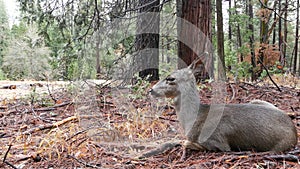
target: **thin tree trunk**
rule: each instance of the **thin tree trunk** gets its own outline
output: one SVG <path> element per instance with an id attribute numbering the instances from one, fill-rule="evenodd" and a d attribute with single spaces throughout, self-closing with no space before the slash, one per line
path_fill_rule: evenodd
<path id="1" fill-rule="evenodd" d="M 166 43 L 167 41 L 166 47 L 167 51 L 171 50 L 171 47 L 172 39 L 171 39 L 167 37 L 166 38 Z M 167 55 L 166 58 L 166 63 L 170 63 L 171 61 L 171 59 L 169 55 Z"/>
<path id="2" fill-rule="evenodd" d="M 270 38 L 272 31 L 273 33 L 273 42 L 276 43 L 276 35 L 275 37 L 276 33 L 274 32 L 276 32 L 275 28 L 277 23 L 284 13 L 284 11 L 282 11 L 276 14 L 280 15 L 275 17 L 274 16 L 274 21 L 270 27 L 270 29 L 268 31 L 267 38 L 265 39 L 269 39 L 269 36 Z M 276 0 L 273 8 L 274 9 L 275 9 L 277 4 L 276 2 L 277 2 Z"/>
<path id="3" fill-rule="evenodd" d="M 296 75 L 297 70 L 298 50 L 298 45 L 299 29 L 299 6 L 300 8 L 299 4 L 299 0 L 297 0 L 297 15 L 296 26 L 296 30 L 295 45 L 294 57 L 293 66 L 293 71 Z M 300 72 L 299 70 L 300 66 L 300 62 L 299 60 L 298 70 L 298 74 L 300 77 Z"/>
<path id="4" fill-rule="evenodd" d="M 242 41 L 240 27 L 239 23 L 237 23 L 237 37 L 238 47 L 241 48 L 242 46 Z M 236 0 L 234 0 L 234 4 L 235 12 L 236 15 L 239 15 L 237 10 L 235 9 L 237 9 L 237 5 L 236 2 L 237 4 Z M 243 62 L 244 58 L 242 54 L 241 55 L 239 60 L 242 62 Z"/>
<path id="5" fill-rule="evenodd" d="M 216 0 L 216 4 L 217 22 L 217 45 L 218 57 L 220 58 L 218 61 L 218 77 L 221 78 L 225 78 L 226 74 L 225 63 L 224 44 L 224 40 L 223 23 L 222 5 L 222 1 L 218 0 Z M 220 62 L 222 63 L 219 63 Z"/>
<path id="6" fill-rule="evenodd" d="M 164 50 L 165 43 L 164 45 L 165 41 L 164 43 L 164 38 L 161 38 L 161 43 L 162 47 L 161 54 L 161 62 L 164 63 L 165 61 L 165 56 L 164 52 L 165 48 Z"/>
<path id="7" fill-rule="evenodd" d="M 231 46 L 232 37 L 232 30 L 230 22 L 228 24 L 228 37 L 230 45 L 230 49 L 232 49 L 232 46 L 231 48 L 232 45 Z M 229 1 L 229 21 L 231 17 L 231 9 L 232 7 L 231 0 L 227 0 Z"/>
<path id="8" fill-rule="evenodd" d="M 281 18 L 280 16 L 278 23 L 278 40 L 279 50 L 282 51 L 282 47 L 281 49 L 282 45 L 282 32 L 281 34 L 282 28 L 282 23 Z M 278 9 L 279 9 L 278 13 L 281 13 L 282 9 L 281 8 L 281 0 L 279 0 L 278 3 Z"/>
<path id="9" fill-rule="evenodd" d="M 281 65 L 284 66 L 285 66 L 286 54 L 287 45 L 286 47 L 287 40 L 288 26 L 287 24 L 289 23 L 287 23 L 288 21 L 287 22 L 288 12 L 288 1 L 286 0 L 285 3 L 286 3 L 285 6 L 284 24 L 284 39 L 283 50 L 281 60 Z"/>
<path id="10" fill-rule="evenodd" d="M 272 44 L 275 44 L 276 42 L 276 26 L 275 24 L 273 31 L 273 39 Z M 273 18 L 274 21 L 272 22 L 276 23 L 277 21 L 277 16 L 274 12 L 274 20 Z M 276 8 L 278 0 L 277 2 L 277 0 L 273 3 L 275 3 L 274 5 L 274 9 L 276 13 Z"/>
<path id="11" fill-rule="evenodd" d="M 256 77 L 255 73 L 256 61 L 254 49 L 254 34 L 253 17 L 253 9 L 252 0 L 248 0 L 248 10 L 250 18 L 250 21 L 248 27 L 249 27 L 249 31 L 251 32 L 249 39 L 250 44 L 251 58 L 251 66 L 252 64 L 251 77 L 252 81 L 256 80 L 257 77 Z"/>
<path id="12" fill-rule="evenodd" d="M 101 39 L 99 35 L 101 34 L 97 33 L 96 38 L 97 36 L 96 41 L 96 50 L 95 48 L 96 52 L 96 78 L 99 79 L 100 79 L 101 72 L 100 59 L 100 44 L 101 40 L 99 39 Z"/>

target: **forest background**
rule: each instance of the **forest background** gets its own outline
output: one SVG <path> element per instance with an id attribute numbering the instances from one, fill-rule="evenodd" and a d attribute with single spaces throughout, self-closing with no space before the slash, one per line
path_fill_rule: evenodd
<path id="1" fill-rule="evenodd" d="M 203 4 L 191 1 L 180 3 L 180 1 L 93 1 L 17 1 L 20 14 L 17 22 L 10 22 L 7 10 L 5 6 L 5 1 L 1 0 L 0 6 L 1 10 L 0 31 L 1 40 L 0 63 L 1 67 L 0 78 L 5 79 L 18 80 L 22 79 L 49 80 L 103 79 L 120 78 L 120 67 L 124 72 L 131 68 L 131 73 L 126 79 L 138 74 L 141 77 L 153 77 L 149 80 L 157 80 L 159 76 L 181 67 L 179 60 L 183 60 L 185 64 L 189 64 L 196 56 L 178 40 L 178 36 L 183 36 L 178 32 L 180 25 L 175 17 L 183 18 L 192 23 L 202 31 L 212 43 L 212 48 L 210 52 L 214 54 L 211 64 L 214 70 L 218 70 L 218 64 L 223 66 L 228 78 L 236 80 L 241 79 L 254 80 L 265 77 L 269 74 L 281 74 L 285 73 L 299 76 L 298 37 L 298 24 L 299 14 L 297 1 L 288 1 L 278 0 L 272 1 L 262 0 L 254 1 L 250 0 L 246 1 L 207 1 Z M 158 35 L 138 35 L 139 23 L 139 14 L 146 11 L 155 12 L 160 14 L 155 22 L 152 21 L 149 25 L 158 25 L 156 29 Z M 159 50 L 143 56 L 145 58 L 154 58 L 149 61 L 139 60 L 137 51 L 156 46 Z M 145 70 L 135 69 L 137 62 L 145 62 L 150 65 L 156 70 Z M 126 23 L 126 28 L 121 28 L 116 22 Z M 200 16 L 203 15 L 202 19 L 189 16 Z M 198 10 L 189 10 L 194 6 Z M 146 41 L 150 38 L 154 36 L 154 40 Z M 113 40 L 108 39 L 113 33 Z M 133 32 L 126 35 L 126 31 Z M 190 37 L 189 41 L 196 41 Z"/>
<path id="2" fill-rule="evenodd" d="M 299 158 L 300 154 L 299 141 L 295 148 L 288 152 L 280 153 L 260 152 L 190 152 L 185 161 L 180 160 L 184 149 L 176 144 L 168 144 L 172 146 L 159 149 L 164 143 L 184 141 L 184 134 L 178 122 L 175 110 L 168 100 L 158 100 L 150 97 L 148 91 L 158 79 L 162 79 L 175 70 L 187 66 L 198 57 L 203 58 L 198 63 L 196 75 L 201 103 L 210 104 L 221 100 L 227 104 L 242 104 L 257 99 L 268 101 L 288 114 L 294 122 L 300 137 L 300 82 L 299 78 L 300 60 L 298 47 L 299 29 L 299 0 L 71 0 L 16 0 L 16 12 L 8 5 L 10 1 L 0 0 L 0 148 L 1 168 L 184 168 L 188 167 L 195 168 L 299 168 Z M 155 154 L 146 153 L 158 148 Z M 150 158 L 140 159 L 142 154 L 146 155 Z"/>

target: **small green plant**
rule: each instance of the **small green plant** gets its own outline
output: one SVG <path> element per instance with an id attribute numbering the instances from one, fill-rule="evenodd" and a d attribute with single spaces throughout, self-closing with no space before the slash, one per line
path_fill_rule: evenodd
<path id="1" fill-rule="evenodd" d="M 233 54 L 226 58 L 226 64 L 229 69 L 227 73 L 231 75 L 236 79 L 242 79 L 249 78 L 251 77 L 251 73 L 252 65 L 247 62 L 242 62 L 238 63 L 235 55 Z"/>
<path id="2" fill-rule="evenodd" d="M 139 77 L 136 77 L 137 81 L 131 88 L 132 90 L 133 91 L 131 96 L 130 97 L 134 99 L 139 99 L 144 98 L 147 94 L 148 89 L 150 86 L 150 82 L 146 80 Z"/>
<path id="3" fill-rule="evenodd" d="M 169 63 L 163 62 L 162 61 L 159 65 L 159 71 L 160 71 L 159 73 L 160 77 L 165 77 L 171 73 L 169 72 L 175 71 L 173 70 L 177 69 L 176 64 L 177 66 L 176 62 L 177 64 L 177 58 L 172 58 L 170 62 Z"/>
<path id="4" fill-rule="evenodd" d="M 0 80 L 5 80 L 6 78 L 5 74 L 2 70 L 1 68 L 0 71 Z"/>
<path id="5" fill-rule="evenodd" d="M 249 78 L 251 77 L 251 73 L 252 65 L 247 62 L 242 62 L 238 64 L 237 67 L 237 77 L 238 79 L 245 78 Z"/>
<path id="6" fill-rule="evenodd" d="M 279 69 L 278 69 L 277 65 L 280 65 L 281 64 L 277 63 L 269 68 L 268 69 L 269 74 L 271 75 L 276 74 L 281 74 L 284 70 L 285 72 L 287 68 Z M 260 75 L 260 77 L 258 78 L 262 79 L 266 77 L 267 77 L 267 71 L 264 69 Z"/>
<path id="7" fill-rule="evenodd" d="M 225 44 L 225 55 L 226 53 L 225 62 L 226 66 L 228 71 L 227 72 L 228 75 L 232 75 L 234 78 L 235 79 L 247 79 L 251 77 L 251 72 L 252 66 L 250 63 L 246 62 L 239 62 L 239 59 L 240 55 L 245 56 L 250 53 L 249 48 L 247 44 L 241 45 L 243 46 L 237 49 L 232 49 L 233 47 L 230 48 L 231 45 L 229 41 L 226 41 Z"/>
<path id="8" fill-rule="evenodd" d="M 78 86 L 79 85 L 77 85 L 73 82 L 71 83 L 69 83 L 66 87 L 67 93 L 71 94 L 72 95 L 76 95 L 78 92 L 78 88 L 79 90 Z"/>

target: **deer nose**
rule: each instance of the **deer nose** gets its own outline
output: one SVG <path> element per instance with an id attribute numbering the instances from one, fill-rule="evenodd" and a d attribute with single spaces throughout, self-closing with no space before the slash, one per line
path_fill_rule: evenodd
<path id="1" fill-rule="evenodd" d="M 150 94 L 154 91 L 153 90 L 152 88 L 148 90 L 148 94 Z"/>

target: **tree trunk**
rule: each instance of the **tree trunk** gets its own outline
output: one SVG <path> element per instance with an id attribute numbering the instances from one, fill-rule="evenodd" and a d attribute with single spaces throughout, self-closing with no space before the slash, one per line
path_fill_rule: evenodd
<path id="1" fill-rule="evenodd" d="M 222 1 L 218 0 L 216 0 L 216 4 L 217 22 L 217 45 L 218 57 L 220 58 L 218 61 L 218 77 L 221 78 L 225 77 L 226 75 L 225 62 L 224 45 L 224 40 L 223 23 L 222 5 Z"/>
<path id="2" fill-rule="evenodd" d="M 240 26 L 238 22 L 237 25 L 237 38 L 238 48 L 241 48 L 242 46 L 242 39 L 241 35 Z M 239 15 L 237 9 L 237 4 L 236 0 L 234 0 L 234 4 L 235 12 L 236 15 Z M 242 62 L 243 62 L 243 56 L 241 53 L 239 60 Z"/>
<path id="3" fill-rule="evenodd" d="M 177 0 L 177 13 L 179 18 L 182 18 L 182 20 L 178 20 L 177 26 L 178 32 L 178 54 L 179 58 L 178 65 L 178 69 L 183 68 L 192 63 L 192 61 L 201 56 L 205 51 L 212 52 L 210 48 L 211 38 L 211 4 L 210 0 Z M 201 69 L 196 77 L 198 79 L 208 78 L 209 74 L 212 76 L 212 69 L 213 64 L 212 63 L 213 59 L 209 58 L 211 59 L 202 60 L 200 64 Z M 209 72 L 206 72 L 205 67 L 210 70 L 206 70 Z M 204 66 L 203 62 L 204 61 L 206 66 Z"/>
<path id="4" fill-rule="evenodd" d="M 272 44 L 275 44 L 276 42 L 276 24 L 273 29 L 273 40 Z M 273 18 L 274 21 L 272 22 L 276 23 L 277 21 L 277 16 L 274 12 L 274 20 Z M 274 6 L 274 11 L 276 12 L 277 1 L 273 2 L 275 3 Z"/>
<path id="5" fill-rule="evenodd" d="M 293 66 L 293 71 L 296 75 L 297 71 L 297 62 L 298 58 L 297 60 L 298 54 L 298 45 L 299 29 L 299 6 L 300 8 L 299 4 L 299 0 L 297 0 L 297 15 L 296 26 L 296 30 L 295 45 L 294 55 Z M 299 60 L 298 70 L 298 74 L 300 77 L 300 72 L 299 70 L 300 66 L 300 62 Z"/>
<path id="6" fill-rule="evenodd" d="M 139 72 L 139 77 L 146 79 L 150 81 L 159 80 L 159 72 L 158 68 L 159 62 L 159 25 L 160 17 L 159 13 L 160 9 L 159 7 L 160 1 L 158 0 L 152 1 L 154 0 L 139 0 L 139 7 L 143 6 L 139 11 L 139 15 L 137 19 L 137 33 L 135 41 L 135 47 L 137 54 L 135 60 L 137 68 Z"/>
<path id="7" fill-rule="evenodd" d="M 280 16 L 278 23 L 278 40 L 279 50 L 282 51 L 281 48 L 282 50 L 281 46 L 282 48 L 282 32 L 281 34 L 282 28 L 282 23 L 281 18 Z M 278 13 L 281 13 L 282 9 L 281 8 L 281 0 L 278 0 L 278 11 L 279 9 Z"/>
<path id="8" fill-rule="evenodd" d="M 284 68 L 285 65 L 286 59 L 286 51 L 287 47 L 286 45 L 287 41 L 288 25 L 287 16 L 288 18 L 288 1 L 286 0 L 285 3 L 285 8 L 284 23 L 284 38 L 283 51 L 281 57 L 282 55 L 280 62 L 281 60 L 281 64 Z"/>
<path id="9" fill-rule="evenodd" d="M 268 43 L 268 23 L 269 19 L 267 17 L 266 15 L 266 17 L 261 19 L 260 24 L 261 28 L 260 29 L 260 43 Z M 263 5 L 261 5 L 261 10 L 269 10 L 265 7 L 268 5 L 268 0 L 264 0 L 262 1 Z"/>
<path id="10" fill-rule="evenodd" d="M 101 72 L 100 59 L 100 45 L 101 39 L 99 35 L 101 34 L 97 33 L 96 44 L 96 50 L 95 48 L 96 54 L 96 78 L 98 79 L 102 78 L 99 76 L 101 76 Z"/>
<path id="11" fill-rule="evenodd" d="M 229 10 L 228 15 L 229 15 L 228 30 L 228 36 L 230 51 L 232 48 L 232 44 L 231 46 L 232 38 L 232 28 L 230 23 L 231 13 L 232 3 L 231 5 L 231 0 L 227 0 L 229 1 Z"/>
<path id="12" fill-rule="evenodd" d="M 252 0 L 248 0 L 248 10 L 250 18 L 250 21 L 248 26 L 250 33 L 251 31 L 249 38 L 250 45 L 251 57 L 251 66 L 252 64 L 251 77 L 252 81 L 256 80 L 257 78 L 255 74 L 256 61 L 254 47 L 254 34 L 253 17 L 253 9 Z"/>

